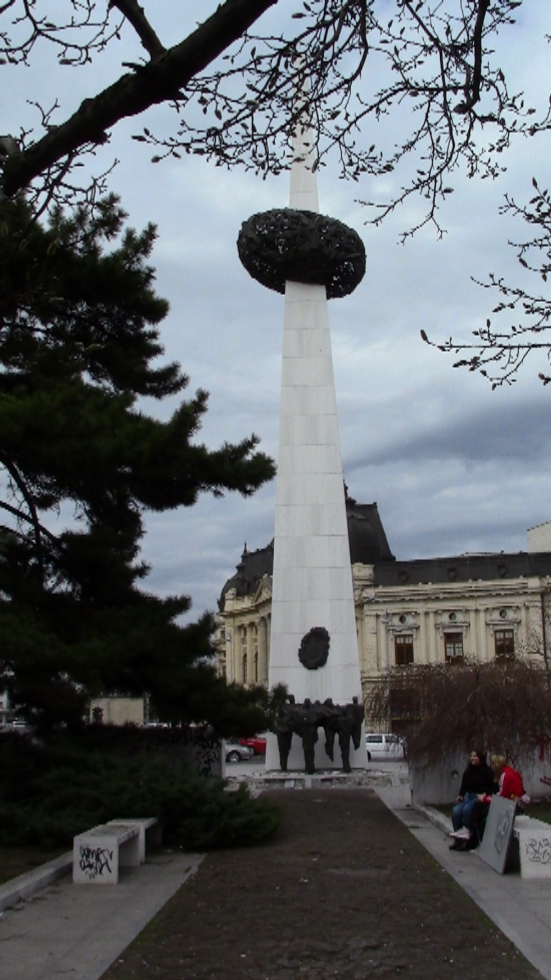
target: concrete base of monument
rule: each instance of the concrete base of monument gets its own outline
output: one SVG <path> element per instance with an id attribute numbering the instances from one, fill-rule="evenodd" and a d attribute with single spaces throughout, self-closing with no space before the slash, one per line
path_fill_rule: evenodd
<path id="1" fill-rule="evenodd" d="M 246 784 L 253 797 L 267 791 L 306 790 L 346 790 L 363 789 L 375 791 L 392 810 L 411 806 L 411 792 L 409 784 L 409 773 L 407 761 L 398 760 L 370 765 L 366 770 L 356 769 L 349 773 L 332 769 L 320 770 L 311 775 L 305 773 L 303 769 L 286 772 L 265 770 L 262 761 L 257 765 L 246 763 L 235 765 L 227 778 L 230 788 L 236 789 L 242 783 Z"/>
<path id="2" fill-rule="evenodd" d="M 333 761 L 329 758 L 325 750 L 325 742 L 322 734 L 315 746 L 315 775 L 320 771 L 343 772 L 342 757 L 337 738 L 335 740 Z M 267 736 L 265 773 L 285 775 L 281 770 L 280 759 L 277 737 L 270 732 Z M 301 739 L 294 734 L 292 741 L 287 767 L 288 772 L 301 772 L 304 776 L 305 770 L 305 764 L 304 753 Z M 362 731 L 362 743 L 357 751 L 351 743 L 350 750 L 350 765 L 352 770 L 366 770 L 368 762 L 364 736 Z"/>
<path id="3" fill-rule="evenodd" d="M 326 789 L 336 788 L 345 789 L 352 789 L 365 788 L 369 786 L 369 775 L 367 770 L 354 769 L 351 773 L 340 772 L 336 770 L 320 770 L 311 775 L 301 771 L 277 772 L 273 771 L 269 772 L 256 771 L 236 777 L 236 783 L 246 783 L 253 795 L 257 795 L 264 791 L 273 790 L 291 790 Z"/>

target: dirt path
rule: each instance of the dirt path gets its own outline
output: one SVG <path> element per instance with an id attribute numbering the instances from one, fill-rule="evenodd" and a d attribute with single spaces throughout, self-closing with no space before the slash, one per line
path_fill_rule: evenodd
<path id="1" fill-rule="evenodd" d="M 542 977 L 513 947 L 370 790 L 310 790 L 271 794 L 284 805 L 285 819 L 276 839 L 261 847 L 209 854 L 196 876 L 179 891 L 102 979 L 159 978 L 174 980 L 364 980 L 400 976 L 415 980 L 538 980 Z"/>

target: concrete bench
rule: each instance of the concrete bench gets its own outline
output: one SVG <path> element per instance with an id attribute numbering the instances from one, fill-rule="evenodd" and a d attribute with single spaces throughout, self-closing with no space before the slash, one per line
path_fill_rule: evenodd
<path id="1" fill-rule="evenodd" d="M 138 826 L 139 854 L 140 863 L 144 863 L 146 854 L 146 847 L 161 847 L 162 841 L 162 829 L 157 818 L 123 818 L 107 822 L 107 826 L 120 825 Z"/>
<path id="2" fill-rule="evenodd" d="M 155 818 L 116 820 L 93 828 L 75 837 L 73 847 L 73 883 L 78 884 L 118 884 L 120 867 L 137 867 L 145 860 L 146 834 L 159 826 Z"/>
<path id="3" fill-rule="evenodd" d="M 523 815 L 516 815 L 513 830 L 513 836 L 518 840 L 521 876 L 525 878 L 551 878 L 551 825 L 542 821 Z"/>

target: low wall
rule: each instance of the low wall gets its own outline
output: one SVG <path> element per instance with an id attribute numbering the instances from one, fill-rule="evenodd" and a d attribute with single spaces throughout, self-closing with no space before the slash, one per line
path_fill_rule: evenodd
<path id="1" fill-rule="evenodd" d="M 168 728 L 160 727 L 147 730 L 147 740 L 169 758 L 172 757 L 179 762 L 183 760 L 189 768 L 200 774 L 221 778 L 225 778 L 225 759 L 223 751 L 223 742 L 208 725 L 185 728 Z"/>
<path id="2" fill-rule="evenodd" d="M 455 755 L 448 756 L 436 766 L 429 767 L 422 764 L 410 762 L 409 767 L 411 792 L 413 804 L 440 805 L 449 804 L 454 801 L 458 792 L 463 772 L 468 762 L 468 758 L 465 752 L 460 752 Z M 524 786 L 527 793 L 533 798 L 551 797 L 551 786 L 541 782 L 542 776 L 551 779 L 551 761 L 546 757 L 542 761 L 536 751 L 531 765 L 524 763 L 521 768 Z"/>
<path id="3" fill-rule="evenodd" d="M 143 726 L 145 719 L 145 708 L 144 697 L 136 698 L 111 696 L 93 699 L 90 703 L 90 709 L 89 718 L 90 722 L 94 722 L 94 708 L 101 712 L 100 719 L 103 724 L 110 724 L 118 726 L 129 724 Z"/>

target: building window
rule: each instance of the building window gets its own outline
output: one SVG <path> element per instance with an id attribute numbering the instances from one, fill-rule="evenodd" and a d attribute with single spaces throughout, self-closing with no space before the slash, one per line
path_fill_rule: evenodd
<path id="1" fill-rule="evenodd" d="M 247 672 L 248 672 L 247 655 L 248 654 L 244 654 L 242 660 L 242 670 L 243 684 L 246 685 L 248 681 Z"/>
<path id="2" fill-rule="evenodd" d="M 254 683 L 257 684 L 259 680 L 259 674 L 258 667 L 259 657 L 258 652 L 259 651 L 255 650 L 254 657 Z"/>
<path id="3" fill-rule="evenodd" d="M 464 657 L 463 644 L 463 633 L 454 632 L 452 633 L 444 633 L 445 656 L 446 662 L 456 662 Z"/>
<path id="4" fill-rule="evenodd" d="M 398 634 L 395 638 L 395 659 L 396 665 L 401 666 L 412 664 L 414 660 L 413 651 L 413 634 Z"/>
<path id="5" fill-rule="evenodd" d="M 496 657 L 509 657 L 514 656 L 514 631 L 511 629 L 496 629 L 494 633 L 495 643 L 495 653 Z"/>
<path id="6" fill-rule="evenodd" d="M 420 698 L 418 690 L 407 690 L 395 689 L 390 692 L 389 702 L 391 717 L 391 728 L 392 732 L 406 731 L 411 722 L 420 719 Z"/>

